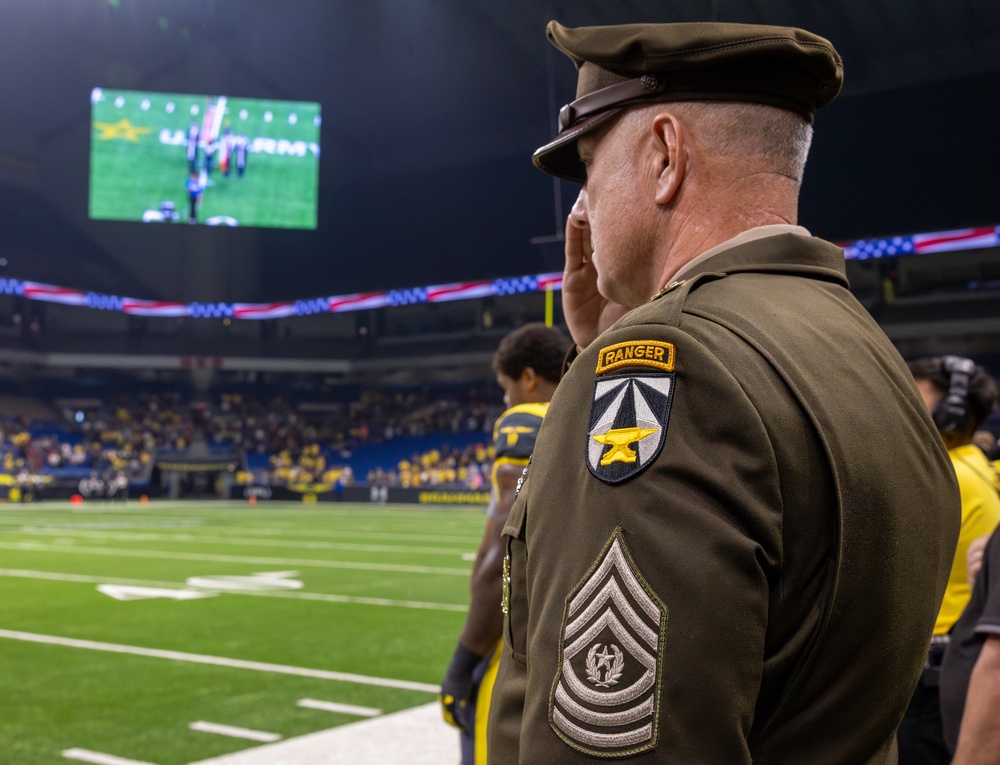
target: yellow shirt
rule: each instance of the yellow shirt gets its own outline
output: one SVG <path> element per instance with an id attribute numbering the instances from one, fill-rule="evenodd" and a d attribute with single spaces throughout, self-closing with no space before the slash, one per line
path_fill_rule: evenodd
<path id="1" fill-rule="evenodd" d="M 934 630 L 935 635 L 947 634 L 968 604 L 971 593 L 966 576 L 966 553 L 970 543 L 978 537 L 992 533 L 1000 523 L 1000 496 L 995 486 L 996 476 L 992 466 L 978 446 L 968 444 L 949 450 L 960 488 L 962 508 L 962 519 L 959 539 L 947 587 Z"/>

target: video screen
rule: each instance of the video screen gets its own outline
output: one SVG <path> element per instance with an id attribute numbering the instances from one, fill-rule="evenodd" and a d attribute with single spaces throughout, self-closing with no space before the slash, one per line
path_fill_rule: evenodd
<path id="1" fill-rule="evenodd" d="M 92 219 L 162 223 L 312 229 L 316 228 L 319 161 L 320 107 L 318 103 L 118 90 L 95 88 L 91 94 L 92 109 L 89 214 Z"/>

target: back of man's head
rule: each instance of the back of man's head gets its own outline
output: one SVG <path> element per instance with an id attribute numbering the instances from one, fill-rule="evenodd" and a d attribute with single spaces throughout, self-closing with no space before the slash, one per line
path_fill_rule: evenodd
<path id="1" fill-rule="evenodd" d="M 669 105 L 669 109 L 692 128 L 691 137 L 703 156 L 711 160 L 726 175 L 741 176 L 771 174 L 788 177 L 800 185 L 813 135 L 813 127 L 808 121 L 794 112 L 768 105 L 738 102 L 684 102 Z M 654 105 L 643 110 L 663 110 L 665 105 Z"/>
<path id="2" fill-rule="evenodd" d="M 493 370 L 515 380 L 519 378 L 525 369 L 531 367 L 540 377 L 557 384 L 561 376 L 563 363 L 571 345 L 569 338 L 559 329 L 548 327 L 541 323 L 529 323 L 511 332 L 502 339 L 493 358 Z"/>
<path id="3" fill-rule="evenodd" d="M 908 362 L 908 367 L 915 380 L 928 380 L 942 396 L 931 413 L 936 425 L 950 446 L 969 443 L 978 425 L 996 409 L 998 401 L 998 388 L 996 382 L 983 367 L 963 357 L 953 356 L 933 356 L 919 358 Z"/>

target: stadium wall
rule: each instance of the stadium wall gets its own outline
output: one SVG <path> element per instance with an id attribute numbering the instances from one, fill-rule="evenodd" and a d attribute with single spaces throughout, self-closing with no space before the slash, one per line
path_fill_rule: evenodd
<path id="1" fill-rule="evenodd" d="M 252 501 L 256 503 L 270 501 L 337 502 L 389 504 L 442 505 L 486 505 L 489 501 L 489 492 L 445 489 L 439 487 L 418 489 L 414 488 L 346 486 L 338 490 L 331 485 L 317 484 L 317 485 L 293 487 L 235 486 L 231 489 L 231 499 Z"/>

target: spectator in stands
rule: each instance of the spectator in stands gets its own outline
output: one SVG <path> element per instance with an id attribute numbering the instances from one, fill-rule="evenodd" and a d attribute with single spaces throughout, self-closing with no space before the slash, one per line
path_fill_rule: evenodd
<path id="1" fill-rule="evenodd" d="M 123 470 L 119 470 L 109 483 L 109 497 L 118 501 L 127 502 L 129 498 L 129 490 L 130 486 L 128 478 Z"/>
<path id="2" fill-rule="evenodd" d="M 66 412 L 66 423 L 45 435 L 31 435 L 36 424 L 13 419 L 3 420 L 3 472 L 14 478 L 23 466 L 38 473 L 59 475 L 74 486 L 92 469 L 103 475 L 123 470 L 132 482 L 148 476 L 156 451 L 185 451 L 200 440 L 210 448 L 218 447 L 264 457 L 240 476 L 241 482 L 274 485 L 317 482 L 332 485 L 347 465 L 343 462 L 360 446 L 415 433 L 442 433 L 440 445 L 417 454 L 405 471 L 390 463 L 382 465 L 384 480 L 395 486 L 403 484 L 414 486 L 449 485 L 461 489 L 480 481 L 493 460 L 485 443 L 459 450 L 443 448 L 445 434 L 472 427 L 479 431 L 501 411 L 498 406 L 486 402 L 480 391 L 456 395 L 424 390 L 392 393 L 368 392 L 355 402 L 337 402 L 317 411 L 299 411 L 289 399 L 279 396 L 265 403 L 237 393 L 222 393 L 213 400 L 186 400 L 179 394 L 114 394 L 76 423 L 76 408 Z M 348 474 L 343 483 L 352 483 L 353 477 Z"/>
<path id="3" fill-rule="evenodd" d="M 571 344 L 563 332 L 537 324 L 529 324 L 507 335 L 501 342 L 493 360 L 493 367 L 498 383 L 504 391 L 504 403 L 508 408 L 497 421 L 494 428 L 495 459 L 492 475 L 492 488 L 485 531 L 476 556 L 471 581 L 471 603 L 466 621 L 442 683 L 440 699 L 445 720 L 460 729 L 462 765 L 485 765 L 486 725 L 490 697 L 499 661 L 503 616 L 500 607 L 505 548 L 501 534 L 519 485 L 519 480 L 532 452 L 538 430 L 560 378 L 563 362 Z"/>
<path id="4" fill-rule="evenodd" d="M 17 475 L 17 483 L 19 491 L 19 501 L 22 503 L 32 501 L 34 484 L 33 485 L 32 477 L 27 468 L 22 468 Z"/>
<path id="5" fill-rule="evenodd" d="M 951 759 L 942 728 L 942 710 L 939 692 L 942 659 L 950 640 L 950 633 L 971 598 L 966 568 L 966 556 L 970 545 L 976 538 L 992 533 L 1000 521 L 1000 497 L 993 482 L 993 470 L 981 449 L 972 443 L 973 434 L 980 423 L 997 407 L 997 387 L 995 381 L 970 359 L 953 356 L 918 358 L 908 365 L 929 411 L 948 450 L 958 479 L 962 508 L 961 530 L 945 595 L 934 629 L 926 666 L 899 729 L 898 738 L 900 765 L 947 765 Z"/>

